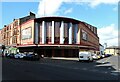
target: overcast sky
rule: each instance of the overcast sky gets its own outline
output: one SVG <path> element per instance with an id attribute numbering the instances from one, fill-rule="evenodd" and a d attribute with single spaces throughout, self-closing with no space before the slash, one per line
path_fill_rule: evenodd
<path id="1" fill-rule="evenodd" d="M 82 21 L 86 22 L 96 27 L 97 27 L 98 31 L 98 35 L 100 38 L 100 43 L 102 44 L 107 43 L 108 46 L 118 45 L 118 1 L 120 0 L 26 0 L 28 1 L 24 0 L 2 0 L 2 3 L 0 3 L 2 9 L 0 9 L 2 13 L 0 13 L 0 18 L 2 18 L 2 20 L 0 20 L 0 25 L 0 29 L 4 27 L 3 26 L 8 24 L 12 22 L 14 18 L 18 18 L 23 17 L 28 15 L 30 11 L 34 12 L 35 13 L 37 17 L 48 16 L 64 16 L 74 18 L 79 20 Z"/>

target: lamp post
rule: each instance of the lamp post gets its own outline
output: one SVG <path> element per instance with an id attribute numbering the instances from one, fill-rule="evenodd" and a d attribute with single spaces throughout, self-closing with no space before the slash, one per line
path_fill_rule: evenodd
<path id="1" fill-rule="evenodd" d="M 5 45 L 2 45 L 2 54 L 3 54 L 5 49 L 6 49 Z"/>
<path id="2" fill-rule="evenodd" d="M 46 2 L 44 0 L 44 17 L 46 12 L 46 8 L 45 5 L 46 7 Z"/>

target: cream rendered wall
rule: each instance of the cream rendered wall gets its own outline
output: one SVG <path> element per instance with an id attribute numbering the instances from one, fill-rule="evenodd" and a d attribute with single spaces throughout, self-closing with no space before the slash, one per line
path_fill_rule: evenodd
<path id="1" fill-rule="evenodd" d="M 105 52 L 105 54 L 109 54 L 118 55 L 118 49 L 106 49 Z"/>

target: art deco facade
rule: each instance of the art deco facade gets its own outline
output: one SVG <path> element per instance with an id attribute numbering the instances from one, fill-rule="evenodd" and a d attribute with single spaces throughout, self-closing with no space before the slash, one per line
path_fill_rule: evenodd
<path id="1" fill-rule="evenodd" d="M 33 18 L 33 17 L 21 23 L 19 22 L 22 20 L 18 19 L 14 20 L 15 21 L 2 29 L 2 36 L 3 44 L 7 45 L 8 46 L 14 46 L 18 47 L 21 52 L 26 52 L 31 51 L 36 52 L 41 55 L 43 54 L 43 55 L 51 57 L 54 56 L 60 56 L 73 57 L 78 56 L 79 51 L 87 51 L 85 50 L 94 51 L 98 51 L 99 49 L 99 38 L 97 34 L 97 28 L 91 25 L 81 21 L 70 18 L 62 17 L 49 17 Z"/>

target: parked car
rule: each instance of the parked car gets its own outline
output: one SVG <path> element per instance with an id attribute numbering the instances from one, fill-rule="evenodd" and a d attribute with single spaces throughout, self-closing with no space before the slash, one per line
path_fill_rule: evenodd
<path id="1" fill-rule="evenodd" d="M 3 53 L 2 56 L 3 57 L 5 57 Z"/>
<path id="2" fill-rule="evenodd" d="M 7 53 L 2 54 L 6 57 L 7 57 L 11 54 Z"/>
<path id="3" fill-rule="evenodd" d="M 44 55 L 42 53 L 41 58 L 44 58 Z"/>
<path id="4" fill-rule="evenodd" d="M 105 54 L 105 57 L 109 57 L 113 55 L 111 54 Z"/>
<path id="5" fill-rule="evenodd" d="M 93 53 L 92 54 L 92 58 L 95 60 L 99 59 L 98 58 L 97 54 Z"/>
<path id="6" fill-rule="evenodd" d="M 15 53 L 14 55 L 14 53 L 9 53 L 11 54 L 6 54 L 6 57 L 10 58 L 14 58 Z"/>
<path id="7" fill-rule="evenodd" d="M 87 60 L 88 61 L 93 61 L 92 53 L 90 52 L 79 52 L 79 61 L 83 61 Z"/>
<path id="8" fill-rule="evenodd" d="M 105 54 L 100 55 L 102 56 L 103 59 L 105 56 Z"/>
<path id="9" fill-rule="evenodd" d="M 101 55 L 97 55 L 98 59 L 101 59 L 103 57 Z"/>
<path id="10" fill-rule="evenodd" d="M 25 55 L 26 57 L 26 55 L 22 53 L 18 53 L 14 55 L 14 58 L 19 59 L 17 58 L 22 59 Z"/>
<path id="11" fill-rule="evenodd" d="M 40 56 L 38 54 L 34 53 L 31 53 L 27 54 L 27 55 L 23 57 L 23 59 L 28 60 L 39 60 L 40 58 Z"/>

